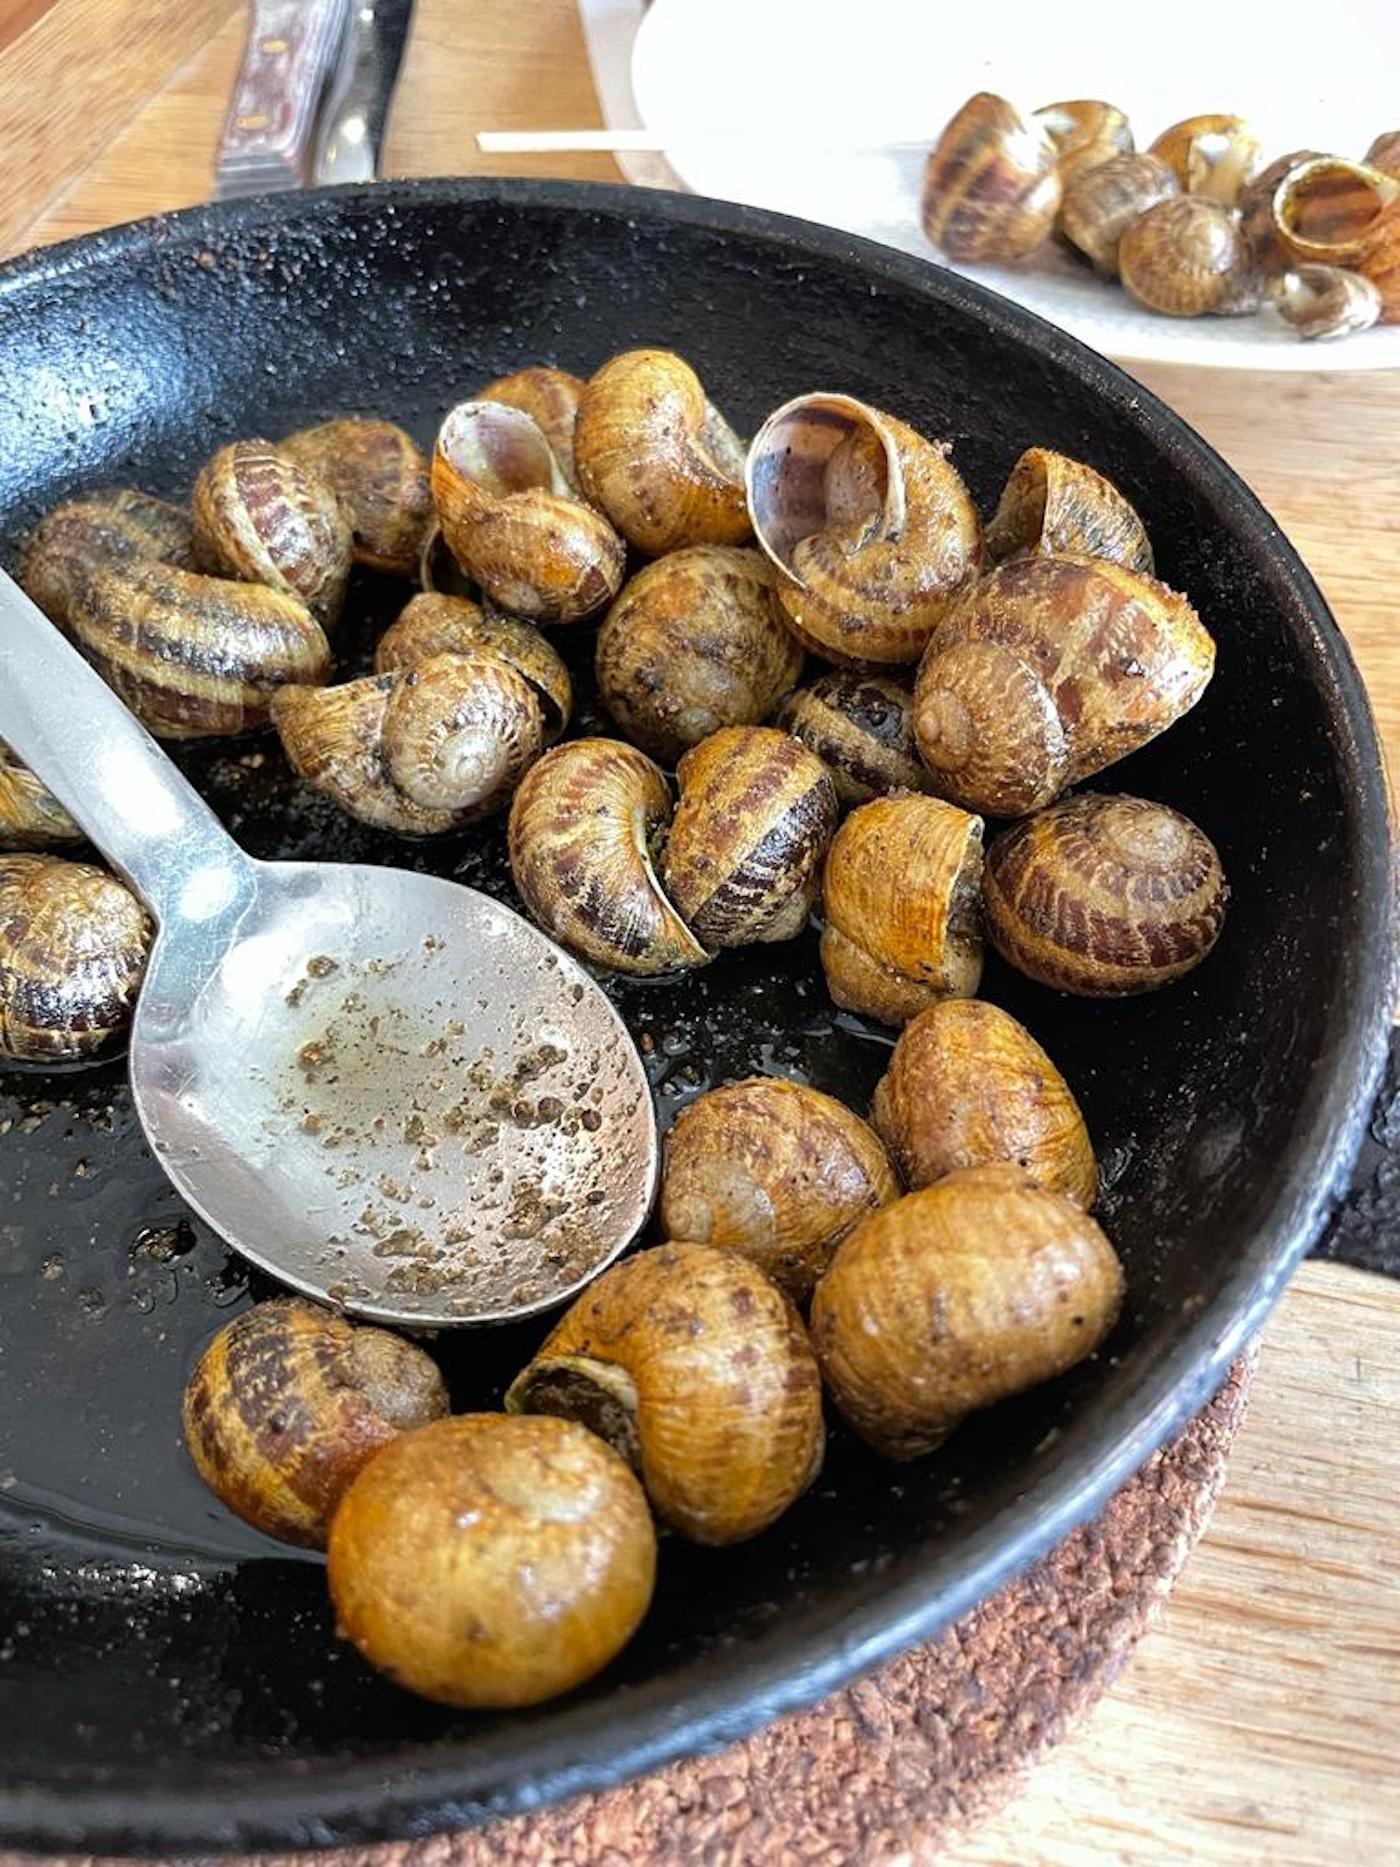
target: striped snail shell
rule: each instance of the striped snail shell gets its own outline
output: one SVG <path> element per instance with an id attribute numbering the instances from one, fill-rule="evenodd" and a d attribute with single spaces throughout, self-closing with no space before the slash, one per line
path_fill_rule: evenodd
<path id="1" fill-rule="evenodd" d="M 94 1057 L 127 1028 L 143 974 L 152 936 L 151 922 L 133 894 L 112 876 L 92 866 L 46 855 L 0 854 L 0 1057 L 40 1062 Z"/>
<path id="2" fill-rule="evenodd" d="M 920 760 L 914 735 L 912 690 L 893 678 L 834 669 L 790 694 L 773 716 L 773 723 L 802 741 L 828 767 L 841 803 L 857 803 L 895 791 L 928 789 L 928 776 Z"/>
<path id="3" fill-rule="evenodd" d="M 372 568 L 402 577 L 415 577 L 427 529 L 433 517 L 427 458 L 415 440 L 396 423 L 371 417 L 352 416 L 333 419 L 292 433 L 279 444 L 279 451 L 333 492 L 350 524 L 353 558 Z"/>
<path id="4" fill-rule="evenodd" d="M 509 664 L 533 689 L 543 712 L 546 744 L 556 741 L 568 723 L 572 707 L 572 682 L 565 663 L 537 627 L 499 611 L 486 612 L 471 599 L 426 591 L 410 599 L 378 644 L 374 666 L 377 674 L 413 667 L 434 656 L 485 650 Z"/>
<path id="5" fill-rule="evenodd" d="M 197 477 L 192 500 L 196 548 L 202 566 L 225 576 L 267 586 L 304 604 L 323 626 L 330 627 L 339 618 L 352 558 L 352 527 L 332 488 L 266 439 L 254 438 L 228 443 L 208 461 Z"/>
<path id="6" fill-rule="evenodd" d="M 1154 568 L 1153 551 L 1144 526 L 1135 509 L 1111 482 L 1088 465 L 1048 449 L 1034 447 L 1024 451 L 1012 469 L 986 533 L 987 555 L 995 562 L 1021 556 L 1075 554 L 1106 559 L 1150 576 Z"/>
<path id="7" fill-rule="evenodd" d="M 157 560 L 186 570 L 194 567 L 194 539 L 190 519 L 178 507 L 140 491 L 109 487 L 66 502 L 46 514 L 23 544 L 17 577 L 27 594 L 60 627 L 67 628 L 73 595 L 100 566 L 121 561 Z"/>
<path id="8" fill-rule="evenodd" d="M 1033 252 L 1051 233 L 1062 194 L 1057 148 L 1044 121 L 1026 117 L 1006 99 L 984 91 L 971 97 L 948 123 L 928 158 L 924 172 L 921 204 L 923 228 L 930 241 L 951 259 L 967 262 L 1019 259 Z"/>

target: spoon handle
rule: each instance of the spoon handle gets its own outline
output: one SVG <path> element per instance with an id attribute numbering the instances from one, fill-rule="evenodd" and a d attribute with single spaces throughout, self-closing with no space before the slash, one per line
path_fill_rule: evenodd
<path id="1" fill-rule="evenodd" d="M 228 907 L 246 880 L 251 863 L 197 793 L 126 706 L 10 577 L 0 571 L 0 737 L 55 795 L 89 837 L 139 893 L 164 928 L 178 918 L 204 922 Z"/>

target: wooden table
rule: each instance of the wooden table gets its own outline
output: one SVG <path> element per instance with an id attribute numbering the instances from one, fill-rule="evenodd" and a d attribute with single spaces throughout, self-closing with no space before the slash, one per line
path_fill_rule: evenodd
<path id="1" fill-rule="evenodd" d="M 958 1862 L 1053 1867 L 1198 1861 L 1218 1866 L 1394 1860 L 1400 1823 L 1400 1286 L 1347 1269 L 1311 1263 L 1301 1271 L 1266 1332 L 1254 1401 L 1215 1520 L 1162 1621 L 1081 1733 L 1054 1754 L 1007 1813 L 949 1856 Z M 0 124 L 14 126 L 41 54 L 55 73 L 69 69 L 61 48 L 104 47 L 100 98 L 63 94 L 76 136 L 49 162 L 11 146 L 0 240 L 15 249 L 206 198 L 217 131 L 242 43 L 242 8 L 225 0 L 1 0 Z M 1299 547 L 1331 601 L 1366 674 L 1394 769 L 1400 737 L 1400 375 L 1264 375 L 1152 366 L 1137 374 L 1192 422 L 1253 485 Z M 502 170 L 473 151 L 476 128 L 595 124 L 601 121 L 571 0 L 421 0 L 388 145 L 386 169 L 397 175 Z M 530 171 L 616 179 L 610 158 L 559 158 Z M 192 55 L 172 76 L 150 46 Z"/>

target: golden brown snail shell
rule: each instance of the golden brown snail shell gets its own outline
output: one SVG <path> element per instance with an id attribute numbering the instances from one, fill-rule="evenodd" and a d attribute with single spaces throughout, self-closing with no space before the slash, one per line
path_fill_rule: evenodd
<path id="1" fill-rule="evenodd" d="M 82 832 L 64 808 L 35 775 L 17 759 L 4 743 L 0 740 L 0 849 L 44 849 L 82 840 Z"/>
<path id="2" fill-rule="evenodd" d="M 1400 176 L 1335 157 L 1321 157 L 1293 168 L 1282 178 L 1273 196 L 1274 233 L 1293 260 L 1331 264 L 1360 272 L 1376 286 L 1382 301 L 1382 321 L 1400 321 Z"/>
<path id="3" fill-rule="evenodd" d="M 1242 230 L 1258 267 L 1266 274 L 1278 274 L 1291 264 L 1290 251 L 1279 237 L 1274 220 L 1274 198 L 1280 183 L 1291 171 L 1316 158 L 1319 152 L 1304 149 L 1291 152 L 1273 161 L 1252 178 L 1242 191 L 1239 198 Z"/>
<path id="4" fill-rule="evenodd" d="M 1390 130 L 1380 134 L 1372 141 L 1363 158 L 1364 164 L 1400 179 L 1400 130 Z"/>
<path id="5" fill-rule="evenodd" d="M 777 595 L 791 630 L 806 648 L 839 664 L 872 667 L 915 662 L 941 618 L 981 567 L 981 528 L 976 509 L 944 446 L 926 440 L 903 423 L 846 395 L 819 393 L 796 398 L 770 416 L 753 440 L 747 466 L 749 506 L 759 542 L 780 571 Z"/>
<path id="6" fill-rule="evenodd" d="M 1338 267 L 1302 262 L 1281 276 L 1271 300 L 1280 314 L 1305 340 L 1326 340 L 1367 330 L 1379 320 L 1385 308 L 1379 288 L 1363 275 Z"/>
<path id="7" fill-rule="evenodd" d="M 841 803 L 858 803 L 893 791 L 927 789 L 927 774 L 918 756 L 913 729 L 913 693 L 906 687 L 888 677 L 840 670 L 829 672 L 789 695 L 774 716 L 774 723 L 800 740 L 827 765 Z"/>
<path id="8" fill-rule="evenodd" d="M 530 416 L 506 403 L 463 402 L 448 413 L 439 432 L 431 469 L 432 488 L 443 538 L 457 561 L 491 599 L 509 611 L 540 622 L 573 623 L 606 606 L 621 587 L 625 558 L 624 545 L 605 517 L 575 496 L 545 435 Z"/>
<path id="9" fill-rule="evenodd" d="M 353 1325 L 329 1311 L 299 1299 L 275 1299 L 246 1310 L 222 1328 L 205 1349 L 184 1391 L 183 1422 L 187 1447 L 203 1480 L 230 1510 L 269 1535 L 300 1546 L 323 1547 L 335 1507 L 359 1470 L 399 1433 L 447 1413 L 449 1396 L 434 1361 L 420 1348 L 384 1329 Z"/>
<path id="10" fill-rule="evenodd" d="M 376 674 L 414 667 L 433 656 L 485 650 L 511 665 L 532 687 L 543 711 L 546 744 L 561 736 L 572 710 L 572 682 L 563 660 L 536 627 L 499 611 L 486 612 L 470 599 L 430 592 L 413 596 L 379 642 L 375 657 Z"/>
<path id="11" fill-rule="evenodd" d="M 900 1187 L 882 1145 L 873 1130 L 841 1102 L 809 1087 L 780 1078 L 763 1077 L 727 1084 L 697 1098 L 683 1109 L 665 1140 L 659 1211 L 660 1228 L 667 1237 L 742 1252 L 798 1302 L 806 1299 L 840 1241 L 863 1216 L 898 1197 Z"/>
<path id="12" fill-rule="evenodd" d="M 625 586 L 605 617 L 597 639 L 596 670 L 602 701 L 630 740 L 665 764 L 674 764 L 686 750 L 722 727 L 758 724 L 799 678 L 804 654 L 786 627 L 774 593 L 775 573 L 762 552 L 734 547 L 705 545 L 680 549 L 643 568 Z"/>
<path id="13" fill-rule="evenodd" d="M 1257 263 L 1242 230 L 1238 213 L 1209 198 L 1190 195 L 1162 203 L 1144 213 L 1125 230 L 1118 245 L 1119 276 L 1130 293 L 1149 308 L 1170 316 L 1239 315 L 1256 310 L 1261 295 Z"/>
<path id="14" fill-rule="evenodd" d="M 404 577 L 415 577 L 428 526 L 433 517 L 427 457 L 411 436 L 395 423 L 375 418 L 354 416 L 330 420 L 288 435 L 279 445 L 280 451 L 333 492 L 350 524 L 354 559 L 375 569 Z"/>
<path id="15" fill-rule="evenodd" d="M 634 547 L 652 556 L 696 544 L 740 545 L 751 536 L 743 484 L 744 445 L 709 399 L 697 374 L 683 359 L 668 350 L 642 349 L 622 353 L 603 365 L 588 382 L 579 405 L 574 435 L 577 472 L 585 493 Z"/>
<path id="16" fill-rule="evenodd" d="M 820 1378 L 802 1323 L 787 1298 L 744 1255 L 695 1243 L 670 1243 L 632 1255 L 608 1269 L 581 1295 L 507 1392 L 506 1407 L 515 1412 L 564 1414 L 592 1428 L 634 1466 L 659 1518 L 688 1538 L 705 1544 L 731 1544 L 764 1530 L 807 1488 L 820 1467 L 824 1446 Z"/>
<path id="17" fill-rule="evenodd" d="M 1166 806 L 1132 797 L 1094 794 L 1067 799 L 1005 831 L 988 849 L 983 886 L 984 921 L 989 939 L 1007 961 L 1032 978 L 1060 990 L 1088 996 L 1115 996 L 1156 989 L 1199 966 L 1217 942 L 1229 890 L 1216 849 L 1195 823 Z"/>
<path id="18" fill-rule="evenodd" d="M 830 994 L 839 1006 L 899 1026 L 943 996 L 975 994 L 981 976 L 982 944 L 977 906 L 982 864 L 982 820 L 933 797 L 902 795 L 877 799 L 852 811 L 832 841 L 824 871 L 821 958 Z"/>
<path id="19" fill-rule="evenodd" d="M 1187 599 L 1155 581 L 1102 558 L 1043 556 L 1006 562 L 982 580 L 943 625 L 924 658 L 915 683 L 915 731 L 935 791 L 972 810 L 995 816 L 1018 816 L 1042 807 L 1067 787 L 1144 745 L 1187 712 L 1205 690 L 1214 666 L 1214 644 Z"/>
<path id="20" fill-rule="evenodd" d="M 155 561 L 109 563 L 89 577 L 70 605 L 68 630 L 97 670 L 153 734 L 172 739 L 243 733 L 266 725 L 273 695 L 287 684 L 318 684 L 328 677 L 331 657 L 325 635 L 307 608 L 290 596 L 265 586 L 187 572 Z"/>
<path id="21" fill-rule="evenodd" d="M 1119 108 L 1103 101 L 1082 99 L 1058 102 L 1040 108 L 1033 113 L 1034 119 L 1045 128 L 1055 147 L 1058 172 L 1062 183 L 1121 154 L 1132 154 L 1136 147 L 1128 116 Z"/>
<path id="22" fill-rule="evenodd" d="M 594 1435 L 566 1420 L 474 1414 L 436 1421 L 396 1438 L 354 1480 L 334 1517 L 328 1549 L 328 1581 L 340 1631 L 396 1684 L 448 1705 L 482 1709 L 527 1706 L 571 1689 L 596 1673 L 626 1644 L 647 1611 L 654 1583 L 657 1540 L 643 1491 L 625 1464 Z"/>
<path id="23" fill-rule="evenodd" d="M 984 91 L 971 97 L 945 127 L 925 166 L 922 189 L 922 223 L 928 239 L 951 259 L 964 262 L 1011 260 L 1025 257 L 1043 243 L 1052 230 L 1062 193 L 1055 143 L 1043 122 L 1027 118 L 1006 99 Z"/>
<path id="24" fill-rule="evenodd" d="M 46 855 L 0 854 L 0 1057 L 41 1062 L 94 1056 L 127 1028 L 143 974 L 152 935 L 151 923 L 133 894 L 116 879 L 95 867 Z"/>
<path id="25" fill-rule="evenodd" d="M 1113 484 L 1089 466 L 1048 449 L 1033 447 L 1024 452 L 1013 467 L 986 533 L 987 554 L 994 562 L 1025 555 L 1079 554 L 1107 559 L 1148 575 L 1155 568 L 1151 544 L 1139 515 Z"/>
<path id="26" fill-rule="evenodd" d="M 351 564 L 352 538 L 350 523 L 333 489 L 269 441 L 256 438 L 231 443 L 215 453 L 196 479 L 192 503 L 196 550 L 203 568 L 264 586 L 300 601 L 327 628 L 339 618 Z"/>
<path id="27" fill-rule="evenodd" d="M 539 365 L 529 366 L 488 383 L 476 393 L 475 400 L 503 403 L 519 409 L 534 419 L 548 441 L 566 481 L 575 493 L 581 492 L 574 456 L 574 432 L 579 402 L 586 385 L 584 379 L 562 369 Z"/>
<path id="28" fill-rule="evenodd" d="M 644 975 L 660 974 L 705 964 L 711 957 L 686 925 L 658 881 L 653 860 L 672 816 L 672 798 L 665 776 L 644 754 L 619 740 L 587 739 L 563 743 L 544 755 L 519 784 L 509 818 L 510 860 L 515 883 L 533 920 L 571 951 L 604 968 Z"/>
<path id="29" fill-rule="evenodd" d="M 946 998 L 905 1025 L 872 1103 L 872 1121 L 910 1189 L 925 1186 L 960 1168 L 1010 1161 L 1047 1187 L 1087 1209 L 1095 1201 L 1098 1179 L 1095 1157 L 1082 1114 L 1064 1078 L 1032 1035 L 1011 1015 L 983 1000 Z"/>
<path id="30" fill-rule="evenodd" d="M 1108 1334 L 1121 1305 L 1125 1280 L 1116 1253 L 1098 1225 L 1074 1203 L 1047 1189 L 1015 1166 L 1001 1164 L 961 1169 L 871 1215 L 848 1236 L 813 1296 L 812 1336 L 823 1374 L 840 1412 L 876 1450 L 893 1459 L 913 1459 L 937 1447 L 965 1416 L 1063 1373 L 1094 1351 Z"/>
<path id="31" fill-rule="evenodd" d="M 158 560 L 183 569 L 194 568 L 194 542 L 191 522 L 180 508 L 145 493 L 127 489 L 103 489 L 61 504 L 46 515 L 26 540 L 20 558 L 18 579 L 30 598 L 59 626 L 66 629 L 73 595 L 98 568 L 117 561 Z"/>
<path id="32" fill-rule="evenodd" d="M 1170 126 L 1150 144 L 1150 153 L 1169 165 L 1186 193 L 1215 201 L 1227 207 L 1238 204 L 1242 191 L 1259 169 L 1263 145 L 1244 118 L 1230 114 L 1218 113 L 1193 116 Z"/>
<path id="33" fill-rule="evenodd" d="M 1066 186 L 1060 220 L 1062 234 L 1106 276 L 1116 277 L 1119 269 L 1119 246 L 1123 233 L 1146 211 L 1181 194 L 1180 184 L 1169 166 L 1153 155 L 1138 153 L 1119 155 L 1071 177 Z"/>

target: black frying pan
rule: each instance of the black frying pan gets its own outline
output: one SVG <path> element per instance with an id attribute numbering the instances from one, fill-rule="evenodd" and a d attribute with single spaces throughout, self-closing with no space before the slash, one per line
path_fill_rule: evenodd
<path id="1" fill-rule="evenodd" d="M 843 388 L 944 437 L 985 509 L 1021 447 L 1038 441 L 1093 461 L 1145 514 L 1165 579 L 1190 593 L 1219 640 L 1219 674 L 1196 712 L 1105 780 L 1183 808 L 1217 840 L 1235 889 L 1223 941 L 1203 970 L 1159 996 L 1116 1004 L 1066 1001 L 989 966 L 985 991 L 1027 1021 L 1069 1074 L 1106 1164 L 1105 1220 L 1129 1266 L 1128 1310 L 1107 1351 L 1069 1379 L 968 1425 L 933 1459 L 895 1469 L 837 1434 L 814 1492 L 757 1542 L 720 1553 L 668 1541 L 654 1611 L 624 1656 L 587 1690 L 527 1714 L 464 1717 L 406 1698 L 335 1642 L 320 1568 L 233 1522 L 200 1488 L 178 1442 L 178 1391 L 199 1344 L 257 1289 L 247 1270 L 188 1220 L 136 1136 L 119 1064 L 79 1075 L 0 1077 L 0 1841 L 117 1852 L 293 1845 L 420 1833 L 604 1782 L 728 1738 L 818 1694 L 965 1609 L 1093 1509 L 1213 1387 L 1315 1235 L 1358 1146 L 1389 1021 L 1389 829 L 1376 735 L 1352 662 L 1318 592 L 1263 510 L 1209 449 L 1148 394 L 1063 334 L 959 278 L 858 240 L 747 210 L 613 187 L 442 182 L 297 197 L 175 216 L 49 251 L 0 273 L 0 541 L 8 548 L 45 507 L 84 484 L 122 480 L 179 495 L 215 445 L 348 409 L 396 415 L 427 439 L 447 404 L 491 376 L 534 359 L 587 371 L 619 347 L 656 342 L 681 349 L 740 428 L 807 388 Z M 649 1053 L 662 1118 L 706 1084 L 759 1069 L 798 1074 L 862 1107 L 888 1041 L 830 1010 L 808 939 L 734 954 L 680 983 L 618 983 L 615 997 Z M 511 897 L 498 827 L 423 848 L 359 830 L 293 786 L 273 744 L 197 748 L 183 762 L 254 853 L 343 855 L 439 869 Z M 457 1405 L 493 1405 L 539 1331 L 524 1328 L 443 1342 Z M 352 603 L 351 671 L 403 592 L 366 578 Z M 588 630 L 562 637 L 586 667 Z"/>

